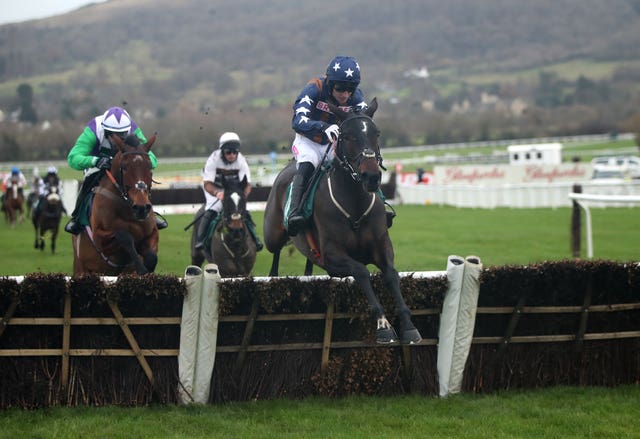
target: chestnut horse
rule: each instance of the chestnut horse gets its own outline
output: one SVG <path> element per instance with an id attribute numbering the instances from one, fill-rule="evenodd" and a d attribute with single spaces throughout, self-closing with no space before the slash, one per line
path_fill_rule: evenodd
<path id="1" fill-rule="evenodd" d="M 23 189 L 19 187 L 18 182 L 15 180 L 11 179 L 9 184 L 6 190 L 3 202 L 3 209 L 5 212 L 5 219 L 13 228 L 17 222 L 21 222 L 24 218 L 24 200 Z"/>
<path id="2" fill-rule="evenodd" d="M 51 192 L 38 201 L 37 208 L 32 210 L 32 220 L 35 230 L 35 237 L 34 248 L 44 250 L 45 246 L 45 241 L 44 237 L 47 231 L 51 233 L 51 253 L 55 253 L 57 236 L 59 231 L 59 225 L 61 220 L 63 209 L 62 199 L 58 193 L 58 186 L 51 186 Z"/>
<path id="3" fill-rule="evenodd" d="M 377 109 L 377 101 L 375 97 L 367 109 L 360 113 L 345 112 L 329 103 L 330 110 L 340 119 L 340 134 L 335 147 L 335 156 L 329 170 L 321 176 L 314 198 L 312 218 L 308 228 L 292 238 L 293 244 L 308 259 L 305 274 L 310 274 L 313 263 L 325 269 L 330 276 L 341 277 L 353 276 L 367 297 L 372 315 L 377 322 L 376 341 L 384 344 L 399 341 L 408 345 L 421 342 L 421 336 L 411 320 L 411 313 L 401 294 L 399 276 L 394 266 L 394 251 L 389 235 L 384 202 L 378 194 L 380 188 L 382 160 L 378 143 L 379 131 L 371 117 Z M 268 198 L 264 218 L 264 235 L 266 248 L 273 254 L 270 276 L 277 276 L 280 252 L 290 239 L 283 223 L 287 189 L 295 174 L 295 162 L 291 161 L 277 176 Z M 396 304 L 401 331 L 400 339 L 388 320 L 372 286 L 367 264 L 374 264 L 380 269 L 385 284 L 392 293 Z"/>
<path id="4" fill-rule="evenodd" d="M 236 175 L 223 177 L 221 181 L 224 189 L 224 197 L 222 201 L 222 216 L 216 226 L 209 243 L 209 247 L 202 250 L 195 249 L 195 245 L 199 223 L 204 211 L 204 205 L 197 213 L 191 240 L 191 255 L 192 265 L 200 266 L 206 257 L 208 262 L 216 263 L 222 277 L 245 277 L 250 275 L 255 264 L 257 251 L 255 243 L 247 227 L 248 213 L 246 206 L 247 201 L 244 190 L 247 181 L 241 183 Z"/>
<path id="5" fill-rule="evenodd" d="M 146 144 L 141 144 L 136 135 L 130 135 L 123 141 L 114 135 L 118 151 L 112 160 L 110 170 L 106 170 L 94 192 L 89 223 L 82 232 L 72 237 L 74 252 L 73 274 L 90 273 L 113 275 L 135 272 L 141 275 L 154 271 L 157 263 L 158 242 L 159 238 L 155 217 L 150 200 L 150 193 L 152 185 L 152 166 L 148 153 L 156 138 L 155 134 Z"/>

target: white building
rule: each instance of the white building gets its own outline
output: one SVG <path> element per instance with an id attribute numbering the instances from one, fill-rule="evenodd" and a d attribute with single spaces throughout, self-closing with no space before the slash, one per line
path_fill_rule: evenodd
<path id="1" fill-rule="evenodd" d="M 552 164 L 556 165 L 562 163 L 562 144 L 558 143 L 547 143 L 545 144 L 513 145 L 508 146 L 509 162 L 513 165 L 538 164 Z"/>

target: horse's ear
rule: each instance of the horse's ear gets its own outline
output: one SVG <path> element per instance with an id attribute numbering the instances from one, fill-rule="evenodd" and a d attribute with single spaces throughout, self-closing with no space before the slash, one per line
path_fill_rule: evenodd
<path id="1" fill-rule="evenodd" d="M 115 144 L 119 151 L 124 152 L 125 148 L 125 143 L 123 139 L 120 136 L 116 135 L 111 135 L 111 138 L 112 140 Z"/>
<path id="2" fill-rule="evenodd" d="M 146 145 L 145 143 L 145 148 L 147 151 L 148 152 L 151 148 L 155 141 L 157 137 L 157 132 L 155 132 L 152 137 L 148 139 Z"/>
<path id="3" fill-rule="evenodd" d="M 332 113 L 336 115 L 341 121 L 347 118 L 349 113 L 346 112 L 342 110 L 337 106 L 329 102 L 328 105 Z"/>
<path id="4" fill-rule="evenodd" d="M 368 106 L 364 113 L 368 116 L 372 118 L 378 107 L 377 97 L 374 97 Z"/>

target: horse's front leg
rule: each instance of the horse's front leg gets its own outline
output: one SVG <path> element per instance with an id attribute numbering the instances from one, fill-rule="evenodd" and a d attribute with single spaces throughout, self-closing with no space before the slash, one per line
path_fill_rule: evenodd
<path id="1" fill-rule="evenodd" d="M 119 245 L 128 253 L 130 257 L 134 264 L 136 271 L 139 275 L 147 274 L 149 271 L 136 251 L 133 236 L 126 230 L 118 230 L 114 232 L 114 236 Z"/>
<path id="2" fill-rule="evenodd" d="M 377 259 L 376 264 L 381 270 L 383 282 L 392 293 L 395 302 L 401 329 L 401 342 L 405 344 L 418 344 L 422 339 L 421 335 L 412 322 L 411 317 L 411 312 L 406 303 L 402 295 L 400 288 L 400 281 L 398 273 L 394 267 L 393 262 L 393 249 L 389 241 L 387 245 L 383 246 L 384 249 Z"/>
<path id="3" fill-rule="evenodd" d="M 330 276 L 341 277 L 353 276 L 356 282 L 364 292 L 367 298 L 370 308 L 371 315 L 375 318 L 377 323 L 376 332 L 376 342 L 382 344 L 392 343 L 398 341 L 398 337 L 394 329 L 385 316 L 384 311 L 374 292 L 370 278 L 370 274 L 365 265 L 360 263 L 345 255 L 341 257 L 331 257 L 325 251 L 325 269 Z"/>

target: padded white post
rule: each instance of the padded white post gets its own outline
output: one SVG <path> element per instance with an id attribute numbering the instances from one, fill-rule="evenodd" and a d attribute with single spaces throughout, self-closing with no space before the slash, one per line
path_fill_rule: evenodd
<path id="1" fill-rule="evenodd" d="M 187 288 L 187 293 L 183 301 L 183 306 L 180 331 L 180 342 L 178 360 L 179 382 L 179 392 L 180 402 L 184 404 L 193 402 L 193 394 L 196 358 L 198 339 L 198 332 L 203 280 L 203 273 L 201 268 L 196 266 L 188 266 L 185 270 L 185 280 Z"/>
<path id="2" fill-rule="evenodd" d="M 482 268 L 481 260 L 475 256 L 469 256 L 465 259 L 454 255 L 448 258 L 447 267 L 447 273 L 449 285 L 444 302 L 440 322 L 437 366 L 439 381 L 439 393 L 441 397 L 460 392 L 465 364 L 467 359 L 473 335 L 480 283 L 479 279 Z"/>
<path id="3" fill-rule="evenodd" d="M 221 278 L 216 264 L 207 264 L 204 269 L 202 293 L 200 312 L 194 383 L 193 398 L 195 403 L 208 403 L 212 374 L 215 360 L 217 341 L 218 324 L 219 316 L 218 312 L 219 308 L 219 285 Z"/>

